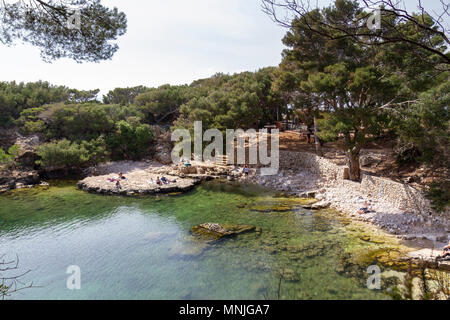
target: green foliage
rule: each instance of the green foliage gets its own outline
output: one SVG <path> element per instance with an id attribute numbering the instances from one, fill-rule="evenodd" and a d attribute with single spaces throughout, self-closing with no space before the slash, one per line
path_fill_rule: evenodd
<path id="1" fill-rule="evenodd" d="M 39 108 L 46 104 L 66 101 L 68 98 L 68 88 L 61 86 L 53 86 L 46 82 L 38 81 L 40 82 L 28 83 L 4 82 L 0 82 L 0 127 L 13 124 L 14 120 L 18 119 L 20 115 L 24 110 L 32 108 Z"/>
<path id="2" fill-rule="evenodd" d="M 9 287 L 5 285 L 0 283 L 0 296 L 2 299 L 7 296 L 9 295 L 10 288 Z"/>
<path id="3" fill-rule="evenodd" d="M 14 161 L 17 156 L 18 156 L 20 149 L 17 145 L 14 145 L 10 147 L 7 152 L 2 148 L 0 146 L 0 164 L 3 165 L 10 166 L 14 165 Z"/>
<path id="4" fill-rule="evenodd" d="M 439 85 L 421 94 L 415 103 L 407 104 L 391 115 L 391 125 L 398 133 L 400 142 L 399 147 L 399 160 L 404 160 L 407 155 L 410 160 L 443 165 L 448 165 L 448 161 L 450 140 L 450 81 L 448 79 Z"/>
<path id="5" fill-rule="evenodd" d="M 282 90 L 287 91 L 290 103 L 305 110 L 306 115 L 322 110 L 328 111 L 327 117 L 320 121 L 319 137 L 326 141 L 334 140 L 339 136 L 343 137 L 343 146 L 349 159 L 349 163 L 353 162 L 350 178 L 355 181 L 359 178 L 358 157 L 361 149 L 369 139 L 378 137 L 388 126 L 388 116 L 391 109 L 415 95 L 414 90 L 420 87 L 424 89 L 432 87 L 436 82 L 428 80 L 437 74 L 433 60 L 433 54 L 428 50 L 421 51 L 420 55 L 408 53 L 407 45 L 403 43 L 379 46 L 373 46 L 358 38 L 348 36 L 358 30 L 364 31 L 365 26 L 359 23 L 361 17 L 366 14 L 356 1 L 337 0 L 331 5 L 323 9 L 315 9 L 297 16 L 292 22 L 291 27 L 282 41 L 288 48 L 283 51 L 283 59 L 274 85 Z M 416 39 L 428 37 L 425 31 L 407 22 L 397 20 L 395 16 L 387 16 L 394 28 L 385 31 L 394 33 L 397 27 L 410 35 L 415 35 Z M 443 41 L 436 41 L 433 45 L 439 49 Z M 400 55 L 397 50 L 401 50 L 405 55 Z M 410 130 L 416 127 L 409 125 Z M 426 135 L 421 131 L 420 136 Z"/>
<path id="6" fill-rule="evenodd" d="M 150 89 L 143 86 L 136 86 L 138 87 L 124 88 L 116 88 L 110 91 L 105 95 L 103 97 L 103 104 L 116 104 L 124 106 L 127 106 L 134 103 L 136 97 L 140 94 Z"/>
<path id="7" fill-rule="evenodd" d="M 80 147 L 86 149 L 89 155 L 89 163 L 92 164 L 96 164 L 98 163 L 107 161 L 109 159 L 110 153 L 107 148 L 105 137 L 102 135 L 97 138 L 89 141 L 82 141 L 80 145 Z"/>
<path id="8" fill-rule="evenodd" d="M 450 206 L 450 181 L 446 180 L 442 180 L 444 181 L 436 182 L 432 183 L 426 193 L 426 197 L 432 202 L 433 209 L 439 212 L 444 211 L 446 207 Z"/>
<path id="9" fill-rule="evenodd" d="M 6 164 L 10 162 L 11 160 L 11 159 L 10 155 L 6 153 L 4 149 L 0 147 L 0 164 Z"/>
<path id="10" fill-rule="evenodd" d="M 116 124 L 121 120 L 126 120 L 131 118 L 140 119 L 144 117 L 142 113 L 138 111 L 137 107 L 133 106 L 105 105 L 94 103 L 86 104 L 72 104 L 54 108 L 52 111 L 47 111 L 45 135 L 49 139 L 60 139 L 65 138 L 73 141 L 90 140 L 95 139 L 101 135 L 109 135 L 115 132 Z"/>
<path id="11" fill-rule="evenodd" d="M 54 167 L 58 168 L 71 167 L 79 167 L 84 164 L 88 162 L 90 156 L 88 150 L 84 147 L 75 142 L 71 142 L 65 139 L 58 141 L 54 142 L 46 143 L 37 147 L 36 152 L 40 159 L 36 161 L 37 164 L 46 167 Z"/>
<path id="12" fill-rule="evenodd" d="M 97 96 L 100 90 L 99 89 L 83 91 L 83 90 L 70 89 L 68 92 L 68 102 L 71 103 L 80 103 L 97 102 Z"/>
<path id="13" fill-rule="evenodd" d="M 145 154 L 148 150 L 153 139 L 153 134 L 149 125 L 147 124 L 141 124 L 137 121 L 133 122 L 128 122 L 121 120 L 117 125 L 117 130 L 106 138 L 106 143 L 112 155 L 113 159 L 132 159 L 137 158 Z"/>
<path id="14" fill-rule="evenodd" d="M 4 44 L 12 44 L 17 40 L 30 43 L 32 45 L 40 48 L 42 58 L 46 61 L 50 61 L 64 57 L 69 57 L 78 62 L 88 61 L 95 62 L 111 58 L 118 48 L 118 44 L 110 43 L 126 32 L 127 24 L 126 16 L 123 12 L 119 12 L 117 8 L 110 9 L 102 5 L 100 0 L 84 0 L 50 1 L 30 0 L 32 1 L 16 1 L 12 3 L 4 2 L 0 7 L 0 23 L 2 31 L 0 35 L 0 42 Z M 66 21 L 77 22 L 73 17 L 74 9 L 78 10 L 80 23 L 77 27 L 69 28 Z"/>
<path id="15" fill-rule="evenodd" d="M 157 88 L 150 89 L 145 92 L 140 94 L 135 98 L 135 102 L 140 109 L 145 115 L 145 120 L 150 123 L 154 122 L 159 123 L 166 122 L 170 122 L 174 120 L 178 114 L 181 105 L 189 99 L 190 92 L 188 86 L 178 86 L 164 85 Z"/>
<path id="16" fill-rule="evenodd" d="M 42 107 L 37 108 L 32 108 L 26 109 L 22 111 L 19 118 L 16 123 L 20 125 L 21 132 L 26 135 L 43 132 L 46 128 L 46 123 L 39 117 L 46 109 Z"/>
<path id="17" fill-rule="evenodd" d="M 95 104 L 79 104 L 75 105 L 68 105 L 63 108 L 56 109 L 52 115 L 48 120 L 48 128 L 47 137 L 58 139 L 65 138 L 72 141 L 79 140 L 88 140 L 96 138 L 100 135 L 106 133 L 110 133 L 114 131 L 114 120 L 111 116 L 107 106 L 106 108 L 101 105 Z"/>
<path id="18" fill-rule="evenodd" d="M 180 117 L 174 122 L 174 127 L 192 127 L 194 121 L 203 121 L 203 128 L 209 128 L 213 127 L 222 130 L 228 128 L 241 128 L 245 129 L 250 127 L 257 128 L 261 127 L 267 123 L 275 121 L 278 110 L 286 106 L 282 96 L 277 91 L 272 88 L 272 82 L 274 78 L 274 68 L 265 68 L 254 73 L 246 72 L 231 76 L 219 74 L 210 79 L 194 82 L 190 87 L 194 86 L 198 90 L 195 95 L 180 108 Z"/>
<path id="19" fill-rule="evenodd" d="M 8 154 L 14 158 L 17 157 L 20 151 L 20 150 L 19 146 L 15 145 L 11 146 L 8 150 Z"/>

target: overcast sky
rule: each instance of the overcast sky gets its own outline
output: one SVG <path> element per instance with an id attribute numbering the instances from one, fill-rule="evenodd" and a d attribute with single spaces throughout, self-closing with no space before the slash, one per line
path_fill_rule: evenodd
<path id="1" fill-rule="evenodd" d="M 167 83 L 174 84 L 190 83 L 196 79 L 208 77 L 218 72 L 231 73 L 243 71 L 253 71 L 262 67 L 278 65 L 281 60 L 282 45 L 281 40 L 286 30 L 273 23 L 260 9 L 260 0 L 196 0 L 192 1 L 180 0 L 163 1 L 121 0 L 105 0 L 104 5 L 115 6 L 126 13 L 128 21 L 128 29 L 126 34 L 118 39 L 119 49 L 111 60 L 95 63 L 78 64 L 68 59 L 61 59 L 49 64 L 42 61 L 39 55 L 39 49 L 26 45 L 18 44 L 12 47 L 0 46 L 1 65 L 0 81 L 30 81 L 45 80 L 58 85 L 63 85 L 84 90 L 100 88 L 103 94 L 116 87 L 125 87 L 138 85 L 157 86 Z"/>
<path id="2" fill-rule="evenodd" d="M 0 71 L 0 81 L 30 81 L 45 80 L 57 85 L 65 85 L 69 87 L 86 90 L 100 88 L 103 95 L 112 88 L 142 85 L 151 87 L 168 83 L 173 84 L 191 83 L 195 79 L 208 77 L 218 72 L 231 73 L 246 71 L 254 71 L 262 67 L 278 65 L 281 60 L 282 45 L 281 40 L 286 30 L 276 25 L 261 10 L 259 0 L 105 0 L 101 2 L 111 7 L 115 6 L 126 13 L 128 21 L 128 32 L 118 40 L 120 48 L 111 60 L 95 63 L 78 64 L 68 59 L 61 59 L 49 64 L 40 59 L 38 48 L 21 44 L 11 47 L 0 45 L 1 66 Z M 439 0 L 426 1 L 426 6 L 435 6 L 440 9 Z M 405 0 L 411 10 L 415 10 L 417 0 Z M 318 5 L 322 7 L 332 0 L 320 0 Z"/>

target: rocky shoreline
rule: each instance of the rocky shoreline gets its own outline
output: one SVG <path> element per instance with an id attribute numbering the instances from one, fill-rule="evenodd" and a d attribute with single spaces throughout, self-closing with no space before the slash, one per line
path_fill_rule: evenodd
<path id="1" fill-rule="evenodd" d="M 440 216 L 424 216 L 417 212 L 403 211 L 392 204 L 367 194 L 361 194 L 358 190 L 346 188 L 337 182 L 331 180 L 303 169 L 293 170 L 281 170 L 277 176 L 261 176 L 257 174 L 257 170 L 253 168 L 253 174 L 250 174 L 248 181 L 295 196 L 302 197 L 313 197 L 319 201 L 315 206 L 331 207 L 346 214 L 354 220 L 368 222 L 390 233 L 408 240 L 426 237 L 430 240 L 442 243 L 448 242 L 448 233 L 450 233 L 450 228 L 449 221 L 445 213 Z M 364 205 L 364 201 L 370 201 L 373 207 L 373 211 L 363 214 L 357 214 L 358 210 Z"/>
<path id="2" fill-rule="evenodd" d="M 84 173 L 87 177 L 77 183 L 78 188 L 85 191 L 102 194 L 132 196 L 136 195 L 182 193 L 190 191 L 203 181 L 219 178 L 223 178 L 257 184 L 270 189 L 279 191 L 287 195 L 302 198 L 315 198 L 315 202 L 305 206 L 313 210 L 331 207 L 352 220 L 362 222 L 395 236 L 399 239 L 407 242 L 423 240 L 427 242 L 417 246 L 417 250 L 410 253 L 412 259 L 423 259 L 435 262 L 436 252 L 448 242 L 450 230 L 450 219 L 448 211 L 440 214 L 430 212 L 422 200 L 422 207 L 416 210 L 410 207 L 406 210 L 402 206 L 402 199 L 398 199 L 397 203 L 393 203 L 384 197 L 377 195 L 376 190 L 366 193 L 355 183 L 355 187 L 350 182 L 337 178 L 336 172 L 318 172 L 306 166 L 296 166 L 289 162 L 289 156 L 297 157 L 297 155 L 281 154 L 280 162 L 288 162 L 287 166 L 282 166 L 278 174 L 273 176 L 260 176 L 258 167 L 251 168 L 249 176 L 243 176 L 241 167 L 230 166 L 214 163 L 192 162 L 192 166 L 186 167 L 182 164 L 162 165 L 161 163 L 148 160 L 140 162 L 125 161 L 106 163 L 89 169 Z M 31 187 L 40 183 L 40 178 L 38 172 L 18 172 L 7 179 L 0 180 L 0 193 L 14 188 Z M 121 187 L 117 188 L 116 184 L 107 180 L 117 176 L 117 172 L 123 172 L 127 179 L 121 182 Z M 370 201 L 374 211 L 364 214 L 356 213 L 363 205 L 364 201 Z M 164 185 L 158 185 L 151 181 L 164 176 L 172 182 Z"/>
<path id="3" fill-rule="evenodd" d="M 450 261 L 436 262 L 436 256 L 442 253 L 441 248 L 448 244 L 450 231 L 450 215 L 448 210 L 442 213 L 432 212 L 423 199 L 417 199 L 422 202 L 422 207 L 405 209 L 379 196 L 375 190 L 369 193 L 362 193 L 356 183 L 344 181 L 337 179 L 335 173 L 331 174 L 317 173 L 307 168 L 299 166 L 295 169 L 281 169 L 277 175 L 271 176 L 260 176 L 258 168 L 251 168 L 249 177 L 243 177 L 238 179 L 258 184 L 267 188 L 279 191 L 291 196 L 298 197 L 314 198 L 318 201 L 310 208 L 314 209 L 330 207 L 353 221 L 361 222 L 373 228 L 394 236 L 402 241 L 406 245 L 415 249 L 408 253 L 409 258 L 416 261 L 424 261 L 432 263 L 440 269 L 450 271 Z M 359 215 L 358 210 L 364 206 L 364 201 L 370 201 L 374 211 Z M 398 203 L 402 203 L 402 199 L 398 199 Z M 351 188 L 354 183 L 356 188 Z"/>
<path id="4" fill-rule="evenodd" d="M 34 187 L 36 185 L 42 184 L 40 176 L 38 172 L 33 170 L 31 171 L 24 171 L 15 170 L 5 173 L 0 176 L 0 194 L 8 191 L 13 189 L 30 188 Z"/>

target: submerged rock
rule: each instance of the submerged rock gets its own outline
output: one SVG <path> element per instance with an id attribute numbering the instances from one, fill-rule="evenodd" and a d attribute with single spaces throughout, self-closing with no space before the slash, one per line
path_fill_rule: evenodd
<path id="1" fill-rule="evenodd" d="M 225 237 L 229 237 L 248 232 L 254 232 L 258 230 L 255 226 L 247 225 L 241 225 L 225 224 L 221 225 L 216 223 L 205 223 L 200 225 L 196 226 L 191 229 L 191 233 L 197 236 L 204 237 L 211 239 L 219 239 Z M 260 227 L 258 231 L 260 232 Z"/>
<path id="2" fill-rule="evenodd" d="M 291 282 L 295 282 L 300 281 L 300 277 L 298 273 L 291 269 L 287 268 L 283 268 L 283 269 L 278 270 L 279 275 L 281 276 L 283 280 Z"/>
<path id="3" fill-rule="evenodd" d="M 251 211 L 260 212 L 286 212 L 291 211 L 294 209 L 290 206 L 278 205 L 257 205 L 250 208 Z"/>
<path id="4" fill-rule="evenodd" d="M 195 258 L 203 254 L 209 247 L 208 243 L 196 242 L 189 244 L 185 244 L 179 241 L 178 241 L 169 249 L 170 253 L 169 258 L 180 258 L 182 259 Z"/>
<path id="5" fill-rule="evenodd" d="M 324 201 L 320 201 L 314 204 L 312 204 L 311 209 L 316 210 L 324 209 L 329 207 L 332 204 L 329 202 Z"/>
<path id="6" fill-rule="evenodd" d="M 168 238 L 176 236 L 176 232 L 150 232 L 144 236 L 144 240 L 146 241 L 153 242 L 158 242 Z"/>

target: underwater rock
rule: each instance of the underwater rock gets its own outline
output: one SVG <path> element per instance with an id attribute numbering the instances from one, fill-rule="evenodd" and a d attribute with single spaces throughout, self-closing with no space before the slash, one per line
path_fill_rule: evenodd
<path id="1" fill-rule="evenodd" d="M 270 254 L 275 254 L 277 253 L 277 249 L 273 247 L 269 246 L 265 246 L 264 249 L 264 250 Z"/>
<path id="2" fill-rule="evenodd" d="M 221 225 L 217 223 L 206 223 L 196 226 L 191 229 L 191 233 L 198 236 L 215 239 L 219 239 L 225 237 L 229 237 L 248 232 L 252 232 L 256 231 L 256 227 L 249 225 L 241 225 L 225 224 Z"/>
<path id="3" fill-rule="evenodd" d="M 350 253 L 346 252 L 340 254 L 338 260 L 338 262 L 335 268 L 335 270 L 338 274 L 355 275 L 361 274 L 362 270 L 360 266 L 356 263 L 354 262 L 353 257 Z"/>
<path id="4" fill-rule="evenodd" d="M 316 210 L 324 209 L 329 207 L 331 205 L 330 202 L 322 201 L 316 203 L 312 205 L 311 204 L 311 209 Z"/>
<path id="5" fill-rule="evenodd" d="M 170 232 L 172 233 L 164 232 L 150 232 L 144 236 L 144 240 L 152 242 L 156 242 L 161 241 L 167 238 L 172 237 L 176 235 L 176 232 Z"/>
<path id="6" fill-rule="evenodd" d="M 385 241 L 378 239 L 373 238 L 369 236 L 361 236 L 360 239 L 366 242 L 369 242 L 377 244 L 384 244 L 385 242 Z"/>
<path id="7" fill-rule="evenodd" d="M 206 243 L 196 242 L 189 245 L 185 245 L 184 243 L 177 241 L 169 250 L 171 254 L 170 254 L 169 258 L 183 258 L 181 259 L 195 258 L 199 256 L 204 253 L 204 251 L 208 249 L 209 247 L 210 246 Z"/>
<path id="8" fill-rule="evenodd" d="M 278 270 L 279 275 L 285 280 L 291 282 L 295 282 L 300 281 L 300 278 L 298 274 L 293 270 L 288 268 L 286 268 Z"/>
<path id="9" fill-rule="evenodd" d="M 285 212 L 292 211 L 292 207 L 288 206 L 278 205 L 259 205 L 251 207 L 250 211 L 261 212 Z"/>

